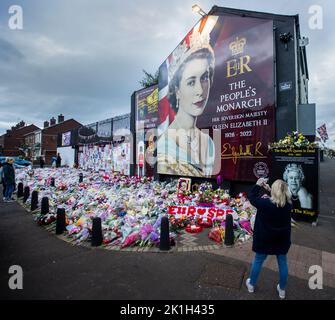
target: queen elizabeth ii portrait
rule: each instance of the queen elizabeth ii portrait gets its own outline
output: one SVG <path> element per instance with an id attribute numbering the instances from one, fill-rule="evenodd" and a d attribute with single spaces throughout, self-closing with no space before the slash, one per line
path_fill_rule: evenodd
<path id="1" fill-rule="evenodd" d="M 305 176 L 301 165 L 295 163 L 291 163 L 286 166 L 283 174 L 283 178 L 285 182 L 287 182 L 291 195 L 292 203 L 294 208 L 312 209 L 313 205 L 313 198 L 312 196 L 303 185 L 304 179 L 305 181 Z"/>
<path id="2" fill-rule="evenodd" d="M 173 120 L 170 122 L 168 128 L 159 136 L 158 143 L 158 172 L 165 174 L 204 177 L 212 175 L 214 165 L 215 153 L 214 143 L 208 132 L 201 130 L 197 127 L 197 118 L 205 112 L 211 86 L 213 81 L 215 62 L 214 52 L 209 41 L 210 27 L 205 30 L 199 31 L 199 25 L 197 25 L 172 54 L 169 60 L 168 71 L 168 85 L 167 98 L 171 107 L 175 113 Z M 214 26 L 216 20 L 209 22 Z"/>

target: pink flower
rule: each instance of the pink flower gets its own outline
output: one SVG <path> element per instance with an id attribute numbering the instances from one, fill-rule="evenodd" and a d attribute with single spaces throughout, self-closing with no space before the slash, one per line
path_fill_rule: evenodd
<path id="1" fill-rule="evenodd" d="M 122 246 L 122 248 L 124 248 L 131 245 L 132 244 L 138 240 L 139 240 L 140 237 L 138 232 L 134 232 L 127 236 L 127 237 L 123 243 Z"/>

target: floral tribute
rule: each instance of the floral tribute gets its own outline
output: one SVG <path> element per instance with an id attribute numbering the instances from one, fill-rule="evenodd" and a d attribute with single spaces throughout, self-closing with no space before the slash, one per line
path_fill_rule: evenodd
<path id="1" fill-rule="evenodd" d="M 236 241 L 247 241 L 252 235 L 252 227 L 256 211 L 247 199 L 245 194 L 240 194 L 232 198 L 227 191 L 220 189 L 214 190 L 211 183 L 202 183 L 196 188 L 188 188 L 178 193 L 178 179 L 170 182 L 157 182 L 150 178 L 134 176 L 130 177 L 114 173 L 83 171 L 79 169 L 61 168 L 55 168 L 35 169 L 33 176 L 28 168 L 17 170 L 16 183 L 22 182 L 25 186 L 29 186 L 31 191 L 35 190 L 39 191 L 39 203 L 44 196 L 49 198 L 49 213 L 43 216 L 39 211 L 33 214 L 37 224 L 46 226 L 51 230 L 55 229 L 57 208 L 61 207 L 65 209 L 66 215 L 66 227 L 65 236 L 75 244 L 91 240 L 92 232 L 92 219 L 96 217 L 102 218 L 103 246 L 118 247 L 122 248 L 137 246 L 142 247 L 159 246 L 161 217 L 168 216 L 170 223 L 170 239 L 172 245 L 181 229 L 191 233 L 206 232 L 211 240 L 218 242 L 219 237 L 217 233 L 219 228 L 221 241 L 224 237 L 225 215 L 218 218 L 202 217 L 197 214 L 192 217 L 185 216 L 179 217 L 168 214 L 168 209 L 172 206 L 181 206 L 197 208 L 201 211 L 231 211 L 234 221 L 234 233 Z M 84 177 L 83 182 L 79 183 L 78 177 L 81 172 Z M 31 197 L 25 203 L 26 208 L 30 207 Z M 51 178 L 55 178 L 55 186 L 51 186 Z"/>
<path id="2" fill-rule="evenodd" d="M 285 148 L 289 149 L 300 148 L 314 148 L 318 147 L 316 142 L 311 142 L 302 134 L 297 131 L 293 131 L 295 132 L 289 133 L 288 132 L 287 136 L 277 142 L 272 142 L 274 143 L 269 144 L 268 149 L 271 150 L 277 148 Z"/>
<path id="3" fill-rule="evenodd" d="M 194 207 L 197 208 L 206 207 L 206 210 L 211 210 L 215 212 L 221 209 L 231 211 L 234 221 L 234 232 L 235 240 L 243 242 L 251 238 L 253 233 L 252 227 L 255 219 L 256 210 L 248 201 L 246 193 L 240 193 L 235 197 L 231 197 L 227 191 L 219 188 L 214 191 L 211 184 L 206 182 L 202 184 L 194 191 L 189 191 L 178 196 L 176 202 L 170 205 L 179 206 L 182 210 L 186 205 L 190 208 Z M 202 232 L 207 228 L 209 228 L 208 235 L 209 238 L 218 243 L 222 243 L 224 238 L 225 216 L 223 215 L 219 218 L 203 218 L 199 216 L 190 217 L 186 215 L 181 217 L 176 218 L 176 216 L 171 214 L 170 219 L 170 225 L 173 226 L 173 230 L 178 232 L 185 228 L 186 231 L 192 233 Z"/>

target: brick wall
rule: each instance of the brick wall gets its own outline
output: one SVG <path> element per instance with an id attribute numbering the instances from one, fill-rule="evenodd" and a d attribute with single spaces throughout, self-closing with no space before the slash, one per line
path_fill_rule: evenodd
<path id="1" fill-rule="evenodd" d="M 30 125 L 18 129 L 12 130 L 9 134 L 5 134 L 2 136 L 3 140 L 3 148 L 4 148 L 3 152 L 4 156 L 24 156 L 24 152 L 20 151 L 19 148 L 23 146 L 25 142 L 25 138 L 24 135 L 37 130 L 40 129 L 36 126 L 34 125 Z"/>
<path id="2" fill-rule="evenodd" d="M 57 155 L 57 135 L 78 128 L 82 125 L 74 119 L 70 119 L 63 122 L 50 127 L 46 128 L 42 130 L 42 144 L 41 142 L 42 149 L 42 153 L 45 157 L 45 163 L 47 164 L 51 164 L 52 157 Z"/>

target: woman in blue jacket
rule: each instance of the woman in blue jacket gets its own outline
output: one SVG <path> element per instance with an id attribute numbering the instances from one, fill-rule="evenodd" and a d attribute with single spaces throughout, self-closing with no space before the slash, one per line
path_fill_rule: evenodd
<path id="1" fill-rule="evenodd" d="M 280 280 L 277 289 L 280 298 L 285 298 L 285 291 L 288 275 L 287 256 L 291 243 L 291 195 L 287 184 L 281 180 L 276 180 L 272 185 L 271 189 L 266 183 L 266 179 L 260 178 L 252 189 L 249 194 L 249 199 L 252 205 L 257 208 L 256 220 L 255 221 L 253 239 L 253 250 L 256 254 L 252 266 L 250 276 L 246 282 L 247 287 L 249 292 L 254 292 L 254 287 L 256 283 L 263 264 L 268 255 L 276 255 L 279 268 Z M 261 193 L 262 187 L 271 192 L 271 197 L 261 197 Z"/>

